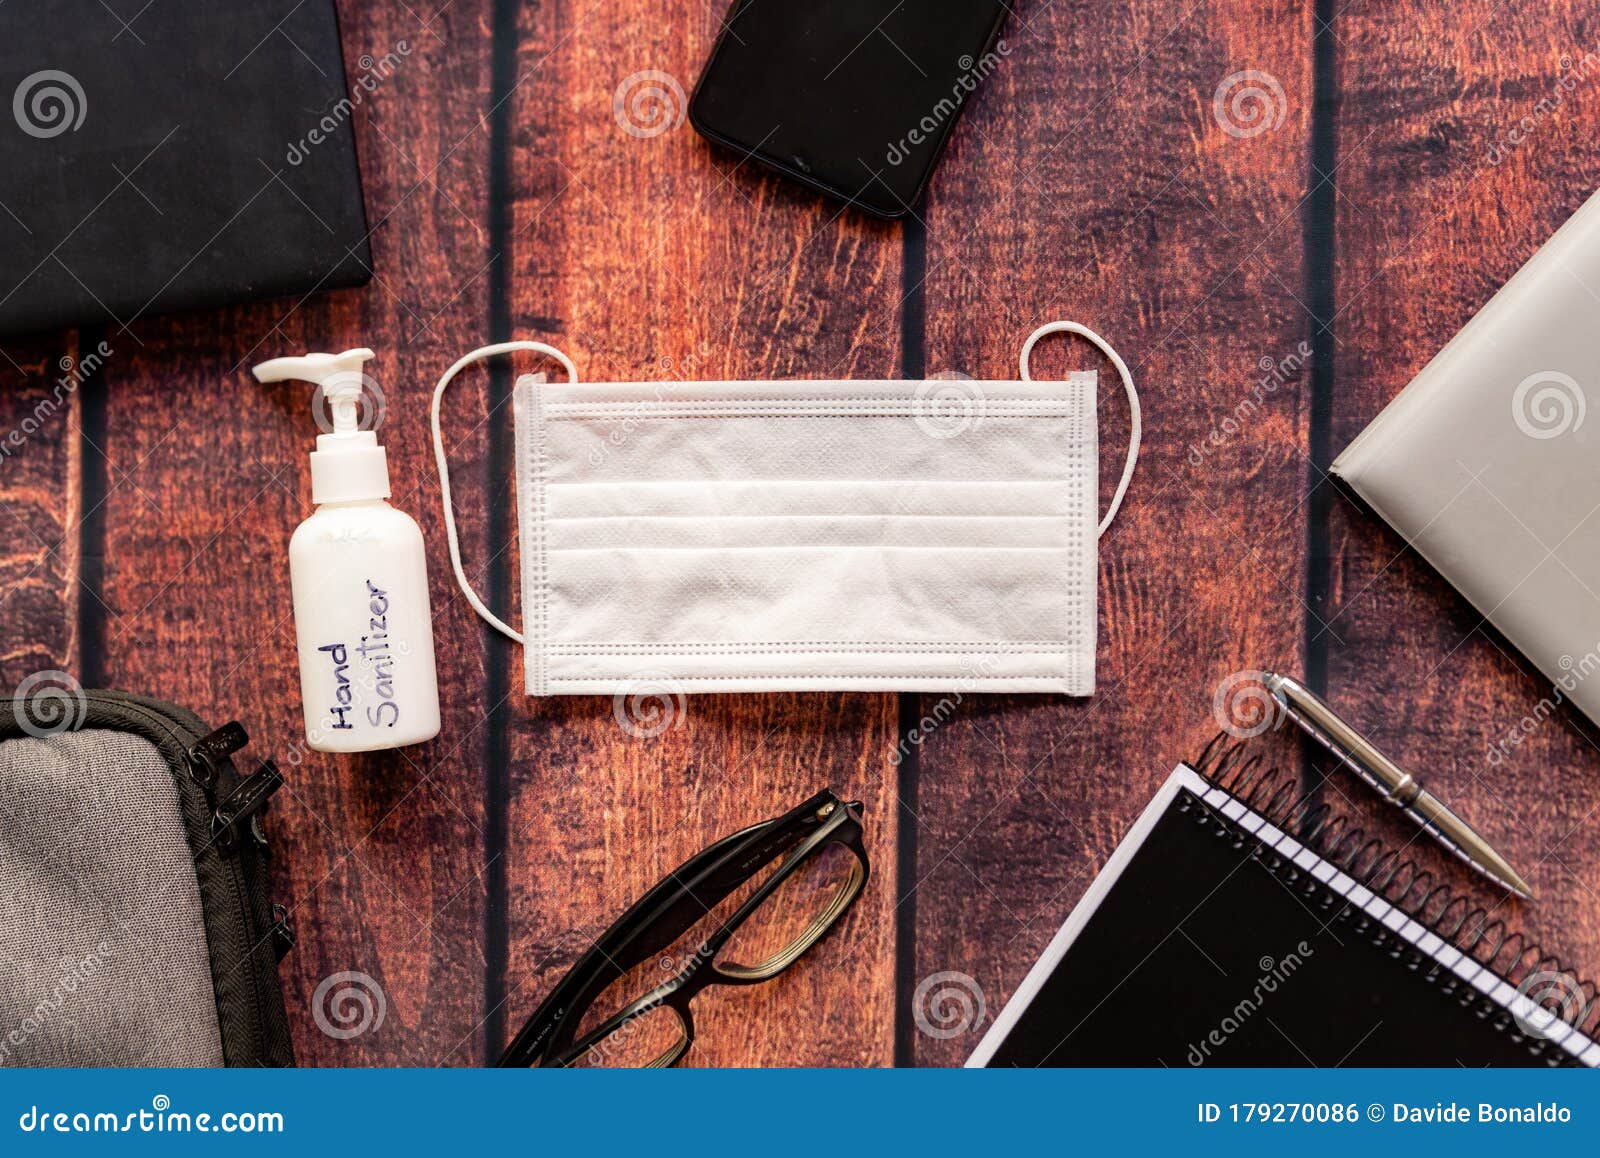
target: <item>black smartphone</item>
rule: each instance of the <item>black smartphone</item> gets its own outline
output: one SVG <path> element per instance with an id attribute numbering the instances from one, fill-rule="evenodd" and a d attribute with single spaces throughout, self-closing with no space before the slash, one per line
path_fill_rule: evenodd
<path id="1" fill-rule="evenodd" d="M 759 161 L 808 186 L 887 219 L 905 216 L 915 206 L 960 112 L 987 77 L 1005 66 L 1010 47 L 998 36 L 1007 10 L 1004 0 L 736 0 L 690 100 L 690 120 L 701 135 Z"/>

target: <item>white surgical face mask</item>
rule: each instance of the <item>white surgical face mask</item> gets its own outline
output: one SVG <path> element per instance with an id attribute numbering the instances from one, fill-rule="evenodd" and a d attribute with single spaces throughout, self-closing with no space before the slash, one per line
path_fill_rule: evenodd
<path id="1" fill-rule="evenodd" d="M 1128 368 L 1100 337 L 1073 322 L 1042 326 L 1022 347 L 1020 381 L 807 381 L 580 383 L 571 359 L 541 342 L 507 342 L 468 353 L 447 370 L 433 395 L 432 422 L 453 570 L 472 607 L 498 630 L 524 644 L 528 694 L 630 694 L 644 684 L 680 692 L 829 690 L 1093 693 L 1096 639 L 1097 540 L 1116 513 L 1132 476 L 1140 439 L 1140 408 Z M 524 632 L 516 632 L 484 606 L 463 573 L 439 421 L 442 392 L 475 359 L 530 350 L 559 361 L 567 381 L 524 375 L 515 387 L 516 459 Z M 1096 375 L 1085 371 L 1051 383 L 1031 380 L 1028 357 L 1039 338 L 1054 331 L 1081 334 L 1107 353 L 1123 379 L 1133 428 L 1124 472 L 1103 520 L 1098 517 Z"/>

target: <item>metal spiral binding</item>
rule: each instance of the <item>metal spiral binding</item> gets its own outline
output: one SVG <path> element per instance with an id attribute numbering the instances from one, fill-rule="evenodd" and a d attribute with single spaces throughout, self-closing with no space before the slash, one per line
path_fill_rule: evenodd
<path id="1" fill-rule="evenodd" d="M 1230 743 L 1227 733 L 1218 732 L 1191 766 L 1202 776 L 1508 984 L 1519 989 L 1537 975 L 1546 981 L 1544 1007 L 1592 1040 L 1600 1035 L 1600 1001 L 1594 984 L 1508 926 L 1494 914 L 1387 845 L 1300 788 L 1297 776 L 1284 774 L 1243 741 Z M 1333 918 L 1351 926 L 1413 971 L 1529 1046 L 1530 1052 L 1556 1066 L 1574 1061 L 1550 1037 L 1527 1034 L 1500 1005 L 1391 930 L 1377 922 L 1281 854 L 1258 842 L 1251 855 L 1310 903 L 1326 912 L 1340 908 Z M 1195 814 L 1197 821 L 1242 851 L 1255 839 L 1204 803 Z M 1582 997 L 1569 1003 L 1551 1004 L 1552 992 Z"/>

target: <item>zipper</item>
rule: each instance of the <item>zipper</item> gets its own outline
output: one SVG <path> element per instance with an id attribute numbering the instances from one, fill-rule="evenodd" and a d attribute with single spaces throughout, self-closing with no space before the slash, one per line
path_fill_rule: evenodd
<path id="1" fill-rule="evenodd" d="M 214 786 L 220 773 L 222 763 L 248 743 L 248 735 L 237 721 L 230 722 L 195 741 L 188 749 L 187 753 L 192 775 L 205 787 Z"/>
<path id="2" fill-rule="evenodd" d="M 262 975 L 256 964 L 256 950 L 262 937 L 271 936 L 271 931 L 258 929 L 249 887 L 232 824 L 219 824 L 220 808 L 216 794 L 222 768 L 232 754 L 248 742 L 248 734 L 235 720 L 214 731 L 200 735 L 203 725 L 196 716 L 192 725 L 181 709 L 166 712 L 152 705 L 136 702 L 135 706 L 153 718 L 161 720 L 183 748 L 186 769 L 200 793 L 211 822 L 198 856 L 211 846 L 221 862 L 235 901 L 231 911 L 241 919 L 236 923 L 242 934 L 243 953 L 233 967 L 243 969 L 252 1006 L 252 1039 L 257 1056 L 264 1056 L 269 1046 Z M 283 781 L 275 766 L 270 767 L 273 782 L 251 810 L 258 808 Z M 231 801 L 255 776 L 241 780 L 229 797 Z"/>
<path id="3" fill-rule="evenodd" d="M 86 702 L 145 721 L 157 735 L 166 737 L 177 750 L 178 759 L 164 751 L 181 797 L 192 798 L 196 793 L 211 826 L 192 825 L 186 809 L 183 818 L 197 860 L 210 847 L 218 858 L 233 896 L 233 905 L 223 906 L 221 916 L 228 921 L 244 949 L 234 967 L 244 969 L 251 1005 L 250 1047 L 256 1059 L 265 1059 L 271 1047 L 263 986 L 267 981 L 256 966 L 255 950 L 261 938 L 273 936 L 274 930 L 258 930 L 248 882 L 235 839 L 220 841 L 215 824 L 218 813 L 216 787 L 228 756 L 249 741 L 244 729 L 235 721 L 209 733 L 198 717 L 185 709 L 129 693 L 85 691 Z M 249 819 L 283 781 L 275 766 L 266 761 L 262 768 L 270 767 L 272 784 L 239 819 Z M 242 780 L 228 798 L 232 802 L 240 789 L 260 775 L 260 771 Z M 256 781 L 257 793 L 267 781 Z"/>
<path id="4" fill-rule="evenodd" d="M 250 776 L 241 779 L 225 799 L 217 803 L 212 813 L 213 843 L 221 850 L 231 853 L 236 850 L 241 839 L 240 824 L 247 825 L 244 835 L 253 837 L 256 830 L 251 823 L 266 807 L 272 796 L 283 784 L 283 776 L 274 762 L 268 760 L 262 762 Z"/>

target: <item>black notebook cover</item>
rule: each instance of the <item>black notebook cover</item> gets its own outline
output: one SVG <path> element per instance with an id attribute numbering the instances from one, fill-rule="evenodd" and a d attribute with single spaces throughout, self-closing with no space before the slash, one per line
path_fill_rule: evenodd
<path id="1" fill-rule="evenodd" d="M 996 1066 L 1503 1066 L 1600 1064 L 1600 1047 L 1592 1043 L 1595 990 L 1515 936 L 1493 916 L 1341 825 L 1325 825 L 1326 814 L 1295 796 L 1294 786 L 1246 761 L 1222 757 L 1210 765 L 1211 780 L 1183 765 L 1172 775 L 967 1063 Z"/>
<path id="2" fill-rule="evenodd" d="M 356 165 L 349 98 L 332 0 L 242 0 L 226 3 L 145 4 L 143 0 L 33 0 L 0 5 L 0 198 L 0 335 L 86 324 L 122 325 L 152 314 L 365 283 L 370 278 L 367 232 Z"/>

